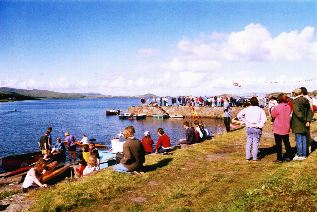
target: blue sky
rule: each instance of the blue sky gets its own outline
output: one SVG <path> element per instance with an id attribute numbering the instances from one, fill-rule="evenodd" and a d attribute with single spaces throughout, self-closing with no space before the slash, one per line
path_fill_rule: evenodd
<path id="1" fill-rule="evenodd" d="M 150 92 L 160 95 L 210 95 L 226 93 L 289 91 L 298 86 L 305 86 L 312 90 L 316 90 L 317 48 L 317 2 L 311 1 L 134 1 L 0 1 L 0 86 L 34 89 L 45 89 L 64 92 L 97 92 L 116 95 L 136 95 Z M 242 87 L 233 86 L 233 82 L 238 82 Z"/>

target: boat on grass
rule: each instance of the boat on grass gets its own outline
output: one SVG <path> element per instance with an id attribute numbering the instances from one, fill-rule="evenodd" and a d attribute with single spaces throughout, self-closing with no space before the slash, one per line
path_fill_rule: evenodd
<path id="1" fill-rule="evenodd" d="M 100 169 L 103 169 L 113 165 L 115 165 L 116 161 L 116 153 L 115 153 L 108 151 L 102 150 L 98 150 L 100 158 L 99 161 L 100 165 Z"/>
<path id="2" fill-rule="evenodd" d="M 40 151 L 36 152 L 35 152 L 23 154 L 9 156 L 1 158 L 0 159 L 0 172 L 11 172 L 21 168 L 26 167 L 34 163 L 39 159 L 42 158 L 42 155 Z"/>

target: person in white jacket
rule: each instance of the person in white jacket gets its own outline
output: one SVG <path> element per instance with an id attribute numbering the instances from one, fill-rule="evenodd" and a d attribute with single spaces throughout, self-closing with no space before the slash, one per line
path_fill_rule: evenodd
<path id="1" fill-rule="evenodd" d="M 247 140 L 246 147 L 246 160 L 249 161 L 252 159 L 253 161 L 257 161 L 258 148 L 262 131 L 262 129 L 267 119 L 265 112 L 262 108 L 259 107 L 258 99 L 256 97 L 252 97 L 250 100 L 251 106 L 248 107 L 242 110 L 237 114 L 237 118 L 245 123 L 246 127 Z"/>

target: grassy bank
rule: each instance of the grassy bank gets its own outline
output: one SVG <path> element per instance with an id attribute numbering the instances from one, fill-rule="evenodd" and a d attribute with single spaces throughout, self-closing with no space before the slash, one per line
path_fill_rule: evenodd
<path id="1" fill-rule="evenodd" d="M 261 142 L 261 147 L 263 158 L 258 162 L 245 162 L 245 131 L 241 130 L 217 136 L 213 141 L 209 141 L 176 151 L 173 155 L 151 155 L 146 157 L 146 167 L 147 171 L 144 175 L 138 176 L 116 173 L 109 169 L 88 177 L 75 181 L 64 182 L 50 188 L 30 193 L 30 197 L 37 201 L 32 207 L 31 211 L 56 210 L 97 211 L 224 211 L 251 211 L 256 210 L 261 211 L 265 210 L 286 211 L 300 211 L 317 210 L 317 177 L 316 173 L 317 163 L 317 152 L 313 152 L 306 161 L 292 161 L 288 163 L 276 164 L 271 161 L 276 160 L 276 154 L 271 152 L 274 141 L 271 131 L 271 125 L 267 124 L 264 130 Z M 317 125 L 313 124 L 312 131 L 316 131 Z M 291 136 L 292 146 L 294 146 L 294 138 Z"/>

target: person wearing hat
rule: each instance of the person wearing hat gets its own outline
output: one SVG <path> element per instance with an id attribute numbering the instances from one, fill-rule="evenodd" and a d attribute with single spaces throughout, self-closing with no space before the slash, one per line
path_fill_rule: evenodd
<path id="1" fill-rule="evenodd" d="M 144 133 L 144 137 L 142 139 L 141 143 L 144 149 L 145 154 L 150 154 L 152 153 L 153 145 L 154 141 L 153 143 L 153 139 L 152 139 L 149 131 L 145 131 Z"/>
<path id="2" fill-rule="evenodd" d="M 77 162 L 76 149 L 76 142 L 75 144 L 76 140 L 75 137 L 68 132 L 66 132 L 65 135 L 65 142 L 67 147 L 68 153 L 68 158 L 70 162 L 71 163 L 72 163 L 72 159 L 74 159 L 74 164 L 78 163 Z"/>
<path id="3" fill-rule="evenodd" d="M 310 123 L 312 120 L 313 116 L 312 112 L 310 108 L 309 100 L 303 96 L 302 89 L 298 88 L 293 91 L 294 96 L 293 107 L 293 111 L 292 115 L 291 124 L 292 132 L 295 133 L 295 138 L 297 150 L 297 155 L 292 159 L 295 160 L 302 160 L 306 158 L 307 156 L 307 137 L 309 130 Z"/>

